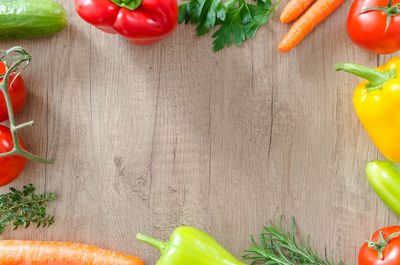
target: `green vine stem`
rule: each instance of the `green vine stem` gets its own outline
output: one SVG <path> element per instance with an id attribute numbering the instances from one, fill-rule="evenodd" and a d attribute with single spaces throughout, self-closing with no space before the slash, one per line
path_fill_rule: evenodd
<path id="1" fill-rule="evenodd" d="M 18 155 L 30 160 L 41 163 L 46 164 L 50 164 L 54 163 L 54 159 L 46 159 L 39 156 L 33 154 L 23 149 L 17 133 L 21 129 L 33 126 L 35 121 L 31 121 L 16 125 L 14 114 L 12 107 L 10 96 L 8 90 L 9 83 L 13 83 L 16 77 L 18 77 L 23 69 L 27 67 L 30 63 L 32 58 L 30 54 L 23 48 L 19 46 L 16 46 L 0 53 L 0 62 L 4 63 L 5 69 L 6 69 L 5 74 L 1 75 L 0 76 L 3 80 L 0 83 L 0 89 L 4 96 L 8 113 L 9 119 L 9 124 L 12 137 L 14 143 L 14 147 L 11 151 L 4 153 L 0 153 L 0 158 L 14 155 Z M 9 80 L 12 74 L 14 74 L 11 81 Z"/>

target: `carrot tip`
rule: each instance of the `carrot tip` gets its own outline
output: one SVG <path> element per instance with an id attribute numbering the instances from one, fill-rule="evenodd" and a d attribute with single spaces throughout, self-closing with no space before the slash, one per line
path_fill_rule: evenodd
<path id="1" fill-rule="evenodd" d="M 288 47 L 278 46 L 277 50 L 282 53 L 286 53 L 290 51 L 291 49 L 286 48 Z"/>
<path id="2" fill-rule="evenodd" d="M 286 17 L 282 16 L 280 18 L 280 22 L 284 24 L 287 24 L 291 22 L 291 20 Z"/>

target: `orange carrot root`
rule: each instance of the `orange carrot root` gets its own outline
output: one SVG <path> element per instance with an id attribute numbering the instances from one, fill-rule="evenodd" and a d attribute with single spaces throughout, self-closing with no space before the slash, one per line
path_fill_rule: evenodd
<path id="1" fill-rule="evenodd" d="M 302 15 L 307 9 L 314 1 L 315 0 L 291 0 L 285 7 L 280 17 L 280 21 L 283 23 L 289 23 L 293 21 Z"/>
<path id="2" fill-rule="evenodd" d="M 3 265 L 65 265 L 144 265 L 143 261 L 136 257 L 101 249 L 96 247 L 82 244 L 72 243 L 50 242 L 24 241 L 10 240 L 0 241 L 0 264 Z"/>
<path id="3" fill-rule="evenodd" d="M 317 0 L 292 26 L 289 31 L 282 40 L 277 49 L 281 52 L 287 52 L 299 44 L 313 29 L 333 13 L 345 0 Z"/>

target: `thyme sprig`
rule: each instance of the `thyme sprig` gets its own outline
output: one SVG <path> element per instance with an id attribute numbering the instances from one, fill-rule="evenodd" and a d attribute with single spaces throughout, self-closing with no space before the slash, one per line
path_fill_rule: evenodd
<path id="1" fill-rule="evenodd" d="M 327 257 L 321 258 L 311 246 L 308 238 L 307 243 L 305 243 L 296 241 L 295 234 L 295 221 L 293 219 L 290 231 L 285 230 L 281 221 L 279 225 L 273 222 L 266 226 L 260 234 L 258 242 L 252 237 L 251 240 L 252 244 L 250 248 L 245 251 L 244 259 L 250 262 L 251 265 L 257 264 L 264 265 L 343 265 L 342 261 L 337 263 Z"/>
<path id="2" fill-rule="evenodd" d="M 31 184 L 28 185 L 24 186 L 22 191 L 18 190 L 14 188 L 10 188 L 10 192 L 0 195 L 0 233 L 4 232 L 5 226 L 11 225 L 13 230 L 15 230 L 21 227 L 28 228 L 31 224 L 35 224 L 37 228 L 49 226 L 54 223 L 54 216 L 47 214 L 46 207 L 48 202 L 56 200 L 57 197 L 55 193 L 51 193 L 35 194 L 35 187 Z"/>

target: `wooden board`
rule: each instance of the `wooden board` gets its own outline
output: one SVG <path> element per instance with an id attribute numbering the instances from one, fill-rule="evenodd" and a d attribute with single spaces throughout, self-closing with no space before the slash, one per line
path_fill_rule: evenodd
<path id="1" fill-rule="evenodd" d="M 14 45 L 22 45 L 33 54 L 34 60 L 24 75 L 29 89 L 29 102 L 19 121 L 34 119 L 37 126 L 22 133 L 34 153 L 57 157 L 56 165 L 48 166 L 30 163 L 25 173 L 12 186 L 19 187 L 32 182 L 42 191 L 56 191 L 60 198 L 49 210 L 56 215 L 56 224 L 48 229 L 5 232 L 1 239 L 65 240 L 84 242 L 145 257 L 147 264 L 155 264 L 158 252 L 133 240 L 138 231 L 166 239 L 174 227 L 184 224 L 200 227 L 213 235 L 238 257 L 249 244 L 250 234 L 257 234 L 269 219 L 278 219 L 282 215 L 296 218 L 300 235 L 304 238 L 310 233 L 312 242 L 322 254 L 325 245 L 328 253 L 351 264 L 355 264 L 358 247 L 376 228 L 400 221 L 387 209 L 370 188 L 364 176 L 365 163 L 380 156 L 359 123 L 352 106 L 352 93 L 357 81 L 354 77 L 333 71 L 333 63 L 350 61 L 372 66 L 385 60 L 352 46 L 345 32 L 345 20 L 351 1 L 347 2 L 296 49 L 286 56 L 276 53 L 277 43 L 288 27 L 279 24 L 277 18 L 241 48 L 231 48 L 213 54 L 209 37 L 196 38 L 192 26 L 181 26 L 171 38 L 150 47 L 135 47 L 118 37 L 104 34 L 82 21 L 74 11 L 73 1 L 63 0 L 69 12 L 70 24 L 68 29 L 54 37 L 39 40 L 2 42 L 0 48 L 5 49 Z"/>

